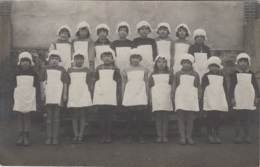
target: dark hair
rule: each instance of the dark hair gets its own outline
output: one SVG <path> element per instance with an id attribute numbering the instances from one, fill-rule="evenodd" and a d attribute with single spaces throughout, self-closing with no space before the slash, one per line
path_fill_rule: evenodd
<path id="1" fill-rule="evenodd" d="M 123 25 L 118 27 L 118 33 L 121 28 L 126 28 L 127 33 L 129 33 L 129 30 L 127 26 Z"/>
<path id="2" fill-rule="evenodd" d="M 74 58 L 77 57 L 83 57 L 84 59 L 84 55 L 80 54 L 78 54 L 74 56 Z"/>
<path id="3" fill-rule="evenodd" d="M 219 65 L 215 63 L 212 63 L 208 65 L 208 67 L 212 65 L 218 66 L 220 69 L 220 66 Z"/>
<path id="4" fill-rule="evenodd" d="M 167 34 L 171 34 L 170 33 L 168 29 L 166 26 L 160 26 L 158 29 L 157 34 L 159 34 L 159 29 L 163 28 L 167 29 Z"/>
<path id="5" fill-rule="evenodd" d="M 157 64 L 157 63 L 159 59 L 163 59 L 166 60 L 166 63 L 167 63 L 167 59 L 159 57 L 155 62 L 154 67 L 154 71 L 158 72 L 157 71 L 159 70 Z M 166 65 L 166 67 L 165 71 L 168 72 L 169 72 L 169 67 Z"/>
<path id="6" fill-rule="evenodd" d="M 53 57 L 59 57 L 59 61 L 61 62 L 61 59 L 59 55 L 55 54 L 51 54 L 49 57 L 49 62 L 50 60 L 50 58 Z"/>
<path id="7" fill-rule="evenodd" d="M 111 55 L 111 56 L 114 60 L 113 55 L 112 53 L 108 51 L 109 52 L 103 52 L 101 55 L 101 60 L 104 54 L 105 55 L 109 55 L 107 54 Z"/>
<path id="8" fill-rule="evenodd" d="M 30 62 L 31 65 L 32 63 L 32 62 L 29 58 L 25 57 L 26 58 L 21 58 L 20 62 L 21 61 L 25 61 L 26 60 Z"/>
<path id="9" fill-rule="evenodd" d="M 246 61 L 249 65 L 249 59 L 247 58 L 240 58 L 238 61 L 238 65 L 239 63 L 239 61 Z"/>
<path id="10" fill-rule="evenodd" d="M 139 33 L 141 28 L 146 27 L 148 28 L 149 32 L 151 32 L 151 30 L 149 26 L 143 26 L 139 28 L 138 29 L 138 33 Z"/>
<path id="11" fill-rule="evenodd" d="M 186 37 L 190 36 L 189 35 L 187 28 L 183 27 L 185 26 L 181 26 L 177 29 L 176 36 L 179 37 L 178 31 L 180 30 L 178 29 L 184 29 L 186 32 Z"/>
<path id="12" fill-rule="evenodd" d="M 97 30 L 97 34 L 98 36 L 101 31 L 106 31 L 106 32 L 108 36 L 108 30 L 104 28 L 100 28 L 98 29 Z"/>
<path id="13" fill-rule="evenodd" d="M 131 55 L 130 55 L 129 59 L 130 63 L 130 66 L 132 64 L 131 59 L 135 56 L 140 58 L 140 61 L 144 60 L 143 59 L 141 55 L 137 54 L 133 54 Z"/>
<path id="14" fill-rule="evenodd" d="M 181 62 L 182 65 L 183 61 L 188 61 L 192 66 L 192 62 L 191 61 L 187 59 L 183 59 Z"/>
<path id="15" fill-rule="evenodd" d="M 62 28 L 59 32 L 59 36 L 61 32 L 68 32 L 69 36 L 70 39 L 71 35 L 68 29 L 64 28 Z"/>
<path id="16" fill-rule="evenodd" d="M 79 37 L 79 33 L 80 29 L 87 29 L 88 30 L 88 34 L 87 34 L 86 38 L 89 38 L 90 37 L 90 33 L 88 28 L 87 27 L 83 27 L 81 28 L 77 31 L 76 36 Z"/>

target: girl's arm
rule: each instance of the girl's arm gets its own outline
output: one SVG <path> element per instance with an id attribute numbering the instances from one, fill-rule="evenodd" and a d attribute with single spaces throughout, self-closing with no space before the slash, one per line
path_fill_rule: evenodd
<path id="1" fill-rule="evenodd" d="M 40 84 L 41 98 L 41 99 L 44 103 L 45 100 L 45 96 L 44 87 L 44 81 L 41 81 Z"/>
<path id="2" fill-rule="evenodd" d="M 153 57 L 153 62 L 158 54 L 156 41 L 153 39 L 151 40 L 153 40 L 152 43 Z"/>
<path id="3" fill-rule="evenodd" d="M 231 74 L 230 81 L 229 96 L 231 103 L 232 107 L 233 106 L 237 105 L 234 103 L 236 103 L 234 97 L 234 93 L 237 82 L 237 80 L 236 73 L 232 73 L 234 74 Z"/>
<path id="4" fill-rule="evenodd" d="M 90 70 L 93 71 L 94 71 L 95 65 L 95 49 L 93 40 L 91 39 L 88 43 L 88 54 L 89 60 Z"/>
<path id="5" fill-rule="evenodd" d="M 144 81 L 146 86 L 146 92 L 148 101 L 148 105 L 150 102 L 150 92 L 148 80 L 148 76 L 149 70 L 146 69 L 144 77 Z"/>

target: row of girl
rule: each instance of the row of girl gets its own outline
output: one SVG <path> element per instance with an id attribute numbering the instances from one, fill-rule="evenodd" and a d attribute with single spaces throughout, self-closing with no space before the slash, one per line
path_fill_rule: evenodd
<path id="1" fill-rule="evenodd" d="M 203 43 L 207 39 L 205 30 L 199 29 L 194 32 L 195 45 L 191 45 L 186 39 L 190 33 L 186 24 L 180 24 L 176 29 L 176 36 L 180 38 L 174 42 L 167 35 L 172 32 L 168 23 L 160 23 L 156 29 L 159 36 L 156 40 L 146 37 L 152 30 L 148 22 L 144 21 L 137 24 L 137 31 L 141 36 L 131 41 L 126 38 L 130 28 L 124 21 L 118 25 L 117 29 L 120 39 L 110 44 L 107 38 L 109 31 L 108 26 L 103 24 L 96 27 L 99 38 L 94 45 L 96 49 L 91 51 L 91 41 L 88 24 L 83 22 L 78 25 L 76 34 L 78 38 L 72 41 L 73 57 L 67 56 L 70 51 L 66 46 L 70 46 L 68 39 L 71 35 L 69 28 L 64 26 L 58 30 L 59 39 L 51 45 L 47 60 L 49 64 L 41 72 L 39 77 L 31 68 L 34 64 L 30 53 L 24 52 L 19 55 L 18 68 L 15 73 L 14 110 L 18 112 L 18 125 L 20 134 L 16 144 L 30 146 L 29 136 L 31 111 L 36 111 L 36 99 L 44 101 L 47 114 L 47 145 L 59 143 L 60 109 L 67 101 L 67 106 L 73 114 L 72 122 L 74 135 L 72 143 L 82 143 L 86 121 L 86 111 L 92 106 L 97 106 L 100 120 L 101 134 L 100 143 L 112 143 L 111 133 L 112 129 L 113 113 L 119 107 L 126 111 L 127 143 L 132 143 L 134 134 L 137 133 L 139 143 L 146 143 L 143 133 L 143 124 L 145 120 L 145 112 L 150 104 L 156 117 L 156 129 L 157 135 L 156 142 L 168 142 L 167 136 L 169 112 L 175 110 L 178 116 L 178 126 L 180 134 L 180 144 L 194 144 L 192 137 L 193 120 L 197 112 L 201 110 L 207 111 L 208 129 L 208 139 L 210 143 L 222 143 L 218 133 L 220 124 L 221 114 L 228 111 L 228 100 L 229 98 L 235 111 L 236 129 L 236 137 L 235 142 L 239 144 L 243 141 L 251 143 L 249 135 L 249 112 L 255 110 L 260 96 L 255 75 L 250 69 L 250 58 L 246 53 L 242 53 L 237 56 L 238 69 L 231 75 L 231 85 L 228 94 L 225 78 L 221 72 L 221 60 L 217 57 L 210 55 L 210 49 Z M 244 138 L 242 139 L 240 131 L 241 122 L 244 127 Z M 40 92 L 40 98 L 36 92 Z M 200 102 L 204 104 L 199 106 Z"/>

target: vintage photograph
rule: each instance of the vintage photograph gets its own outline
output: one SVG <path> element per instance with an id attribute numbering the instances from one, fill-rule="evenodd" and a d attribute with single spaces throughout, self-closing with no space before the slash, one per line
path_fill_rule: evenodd
<path id="1" fill-rule="evenodd" d="M 0 0 L 0 166 L 78 166 L 119 167 L 259 167 L 259 156 L 260 60 L 260 0 L 240 1 L 130 1 L 38 0 Z"/>

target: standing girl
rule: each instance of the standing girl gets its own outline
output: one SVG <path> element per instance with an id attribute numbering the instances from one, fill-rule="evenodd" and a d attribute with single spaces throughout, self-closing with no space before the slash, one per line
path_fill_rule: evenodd
<path id="1" fill-rule="evenodd" d="M 180 134 L 181 139 L 180 140 L 180 144 L 183 145 L 187 143 L 192 145 L 195 143 L 194 142 L 191 136 L 193 127 L 193 120 L 195 116 L 195 113 L 199 111 L 199 100 L 198 100 L 201 95 L 200 86 L 200 81 L 199 76 L 197 72 L 193 70 L 192 66 L 194 62 L 194 58 L 192 55 L 188 54 L 183 54 L 181 60 L 181 64 L 183 68 L 175 74 L 173 83 L 172 88 L 172 97 L 175 104 L 175 111 L 177 112 L 178 118 L 178 126 Z"/>
<path id="2" fill-rule="evenodd" d="M 40 77 L 40 81 L 42 100 L 45 101 L 47 117 L 47 139 L 45 143 L 46 145 L 50 145 L 51 144 L 55 145 L 59 143 L 58 137 L 59 133 L 60 119 L 60 108 L 62 105 L 62 101 L 67 101 L 67 76 L 66 72 L 64 68 L 58 65 L 61 60 L 61 56 L 59 55 L 63 54 L 57 50 L 54 50 L 49 53 L 47 60 L 49 61 L 49 65 L 46 66 L 41 72 Z"/>
<path id="3" fill-rule="evenodd" d="M 95 52 L 94 43 L 90 36 L 90 27 L 88 23 L 86 22 L 80 22 L 77 26 L 76 34 L 76 38 L 72 40 L 72 52 L 73 54 L 76 50 L 80 50 L 84 51 L 84 55 L 86 55 L 86 59 L 84 62 L 83 67 L 87 67 L 91 69 L 90 70 L 94 71 L 94 67 L 95 67 L 94 63 L 95 59 Z"/>
<path id="4" fill-rule="evenodd" d="M 125 69 L 122 73 L 123 80 L 122 87 L 122 93 L 123 101 L 122 105 L 126 107 L 127 115 L 127 126 L 128 136 L 126 142 L 128 143 L 132 143 L 132 137 L 134 129 L 134 125 L 137 125 L 137 129 L 136 129 L 139 140 L 141 144 L 145 143 L 145 139 L 143 137 L 143 125 L 145 121 L 145 111 L 147 107 L 148 103 L 149 95 L 148 97 L 149 92 L 148 81 L 148 76 L 149 70 L 139 64 L 142 59 L 142 52 L 138 49 L 135 48 L 130 51 L 130 66 Z M 134 123 L 134 117 L 136 117 L 136 123 Z"/>
<path id="5" fill-rule="evenodd" d="M 251 139 L 249 135 L 250 113 L 255 110 L 258 104 L 260 96 L 259 89 L 255 75 L 249 68 L 251 65 L 250 59 L 249 55 L 245 53 L 242 53 L 237 56 L 236 61 L 237 66 L 238 64 L 238 69 L 231 75 L 230 88 L 230 97 L 234 111 L 235 111 L 236 138 L 235 142 L 239 145 L 242 141 L 242 140 L 240 132 L 242 123 L 244 130 L 244 138 L 245 142 L 250 144 L 251 143 Z"/>
<path id="6" fill-rule="evenodd" d="M 29 135 L 31 124 L 31 113 L 32 111 L 36 111 L 36 96 L 38 102 L 39 85 L 38 76 L 36 72 L 32 69 L 33 63 L 31 54 L 27 52 L 23 52 L 19 55 L 18 68 L 14 74 L 15 87 L 14 92 L 14 105 L 13 110 L 18 112 L 18 122 L 19 138 L 16 143 L 18 146 L 22 145 L 29 146 L 30 144 Z"/>
<path id="7" fill-rule="evenodd" d="M 153 65 L 155 63 L 153 63 L 157 55 L 158 55 L 156 42 L 154 39 L 150 38 L 148 38 L 148 34 L 152 31 L 152 29 L 150 25 L 147 21 L 142 21 L 137 24 L 136 32 L 139 33 L 140 37 L 135 38 L 133 41 L 137 48 L 141 50 L 143 53 L 142 57 L 143 61 L 142 64 L 151 71 L 152 71 Z"/>
<path id="8" fill-rule="evenodd" d="M 70 29 L 66 24 L 58 29 L 57 33 L 59 37 L 59 38 L 56 42 L 52 43 L 49 49 L 49 51 L 55 50 L 59 50 L 61 53 L 60 57 L 61 61 L 59 62 L 59 66 L 61 66 L 65 68 L 66 71 L 70 66 L 71 68 L 71 44 L 69 40 L 69 39 L 71 36 L 71 31 Z"/>
<path id="9" fill-rule="evenodd" d="M 201 83 L 203 94 L 203 110 L 207 112 L 207 121 L 208 139 L 209 143 L 214 143 L 219 144 L 221 143 L 221 139 L 219 137 L 219 128 L 221 121 L 221 114 L 228 111 L 227 94 L 227 89 L 226 80 L 224 76 L 220 71 L 221 70 L 223 66 L 221 64 L 221 59 L 215 56 L 208 58 L 207 64 L 210 71 L 203 76 L 202 79 L 202 85 Z"/>
<path id="10" fill-rule="evenodd" d="M 195 60 L 194 66 L 194 70 L 197 71 L 200 77 L 200 81 L 201 80 L 203 76 L 207 71 L 208 73 L 207 62 L 208 58 L 211 56 L 211 52 L 209 47 L 203 43 L 206 41 L 207 41 L 206 32 L 205 30 L 201 29 L 196 29 L 193 34 L 193 38 L 195 42 L 195 44 L 190 46 L 188 53 L 194 56 Z"/>
<path id="11" fill-rule="evenodd" d="M 128 39 L 127 38 L 127 37 L 130 32 L 130 28 L 129 24 L 125 22 L 120 22 L 117 27 L 116 32 L 118 35 L 119 37 L 120 38 L 112 42 L 110 47 L 114 50 L 116 55 L 117 59 L 116 63 L 121 72 L 126 67 L 129 62 L 129 59 L 128 54 L 131 49 L 135 47 L 134 42 Z"/>
<path id="12" fill-rule="evenodd" d="M 93 76 L 94 94 L 93 101 L 93 105 L 94 105 L 98 106 L 100 121 L 102 133 L 102 137 L 100 141 L 100 143 L 111 143 L 112 141 L 111 134 L 112 130 L 113 116 L 113 112 L 116 108 L 117 105 L 120 105 L 121 86 L 122 82 L 120 71 L 115 65 L 115 54 L 113 50 L 109 48 L 105 49 L 101 52 L 101 58 L 103 61 L 105 63 L 97 67 L 95 72 Z"/>
<path id="13" fill-rule="evenodd" d="M 151 75 L 149 79 L 149 86 L 151 89 L 151 93 L 152 111 L 155 112 L 156 122 L 157 137 L 156 142 L 160 143 L 163 142 L 165 143 L 168 142 L 167 136 L 168 126 L 168 121 L 169 111 L 173 110 L 171 98 L 171 86 L 173 78 L 173 74 L 169 72 L 169 68 L 167 65 L 168 56 L 162 55 L 158 55 L 155 60 L 154 72 Z"/>
<path id="14" fill-rule="evenodd" d="M 78 142 L 79 144 L 82 143 L 86 122 L 86 109 L 90 106 L 92 105 L 91 92 L 90 94 L 91 84 L 91 74 L 89 69 L 85 67 L 82 66 L 85 58 L 84 51 L 78 50 L 73 54 L 73 58 L 75 66 L 69 69 L 68 70 L 68 81 L 69 85 L 68 98 L 68 102 L 67 107 L 71 109 L 73 114 L 72 123 L 73 127 L 74 137 L 72 142 L 74 143 Z"/>
<path id="15" fill-rule="evenodd" d="M 94 42 L 95 50 L 96 53 L 95 58 L 95 68 L 100 65 L 104 63 L 103 62 L 101 59 L 101 53 L 103 49 L 104 51 L 104 48 L 109 48 L 111 43 L 107 37 L 109 34 L 110 36 L 110 27 L 109 29 L 108 25 L 104 24 L 99 24 L 96 28 L 96 32 L 98 36 L 98 37 L 97 41 Z"/>
<path id="16" fill-rule="evenodd" d="M 176 36 L 179 39 L 175 40 L 175 49 L 174 60 L 174 64 L 173 68 L 174 74 L 182 69 L 181 62 L 180 64 L 181 59 L 181 56 L 187 53 L 188 53 L 189 48 L 192 44 L 189 40 L 185 39 L 191 35 L 191 34 L 189 29 L 187 25 L 183 23 L 177 26 L 175 30 Z"/>
<path id="17" fill-rule="evenodd" d="M 157 45 L 158 55 L 165 55 L 167 60 L 167 66 L 170 67 L 170 71 L 172 71 L 173 63 L 174 59 L 175 47 L 174 41 L 169 35 L 171 32 L 170 26 L 168 23 L 162 22 L 163 23 L 159 23 L 156 30 L 155 30 L 159 36 L 155 38 L 156 43 Z"/>

